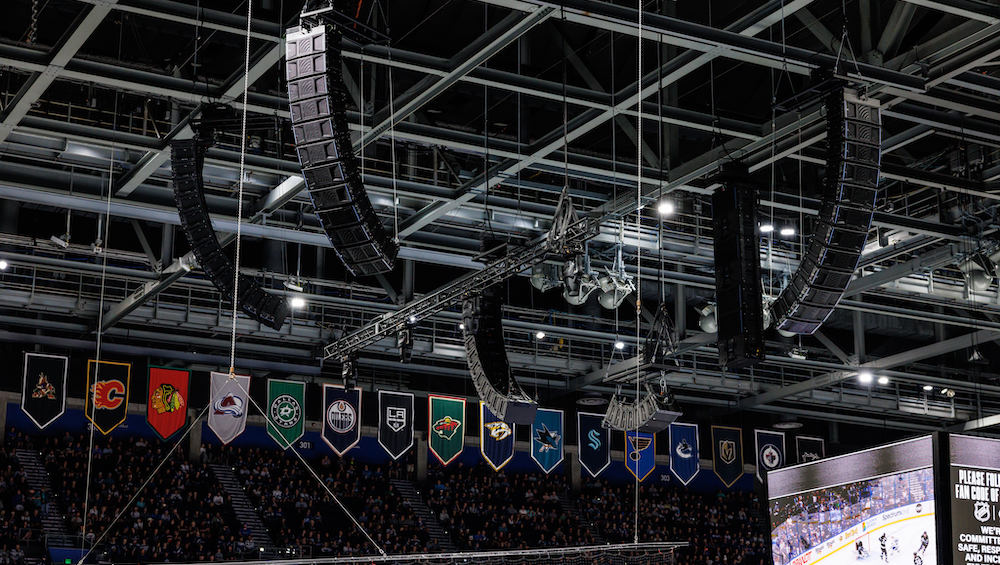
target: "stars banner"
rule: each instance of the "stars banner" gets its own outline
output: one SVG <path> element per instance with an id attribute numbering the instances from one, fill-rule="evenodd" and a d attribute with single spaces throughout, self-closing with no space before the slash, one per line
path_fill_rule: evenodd
<path id="1" fill-rule="evenodd" d="M 305 422 L 304 415 L 304 400 L 306 386 L 304 382 L 275 379 L 269 379 L 267 384 L 266 427 L 268 435 L 277 442 L 284 450 L 293 445 L 304 433 Z"/>

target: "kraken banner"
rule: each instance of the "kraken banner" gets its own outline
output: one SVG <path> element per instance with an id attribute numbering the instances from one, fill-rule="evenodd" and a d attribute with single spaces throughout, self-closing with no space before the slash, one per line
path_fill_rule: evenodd
<path id="1" fill-rule="evenodd" d="M 484 402 L 480 401 L 480 448 L 482 456 L 495 471 L 500 471 L 514 457 L 515 425 L 501 420 L 494 415 Z"/>
<path id="2" fill-rule="evenodd" d="M 150 366 L 149 370 L 147 392 L 147 407 L 146 416 L 148 425 L 154 430 L 161 439 L 166 440 L 184 426 L 188 407 L 189 371 L 185 370 Z"/>
<path id="3" fill-rule="evenodd" d="M 465 399 L 433 395 L 428 396 L 429 411 L 429 418 L 428 445 L 431 452 L 443 465 L 447 465 L 457 458 L 464 448 L 465 408 Z"/>
<path id="4" fill-rule="evenodd" d="M 249 404 L 248 392 L 250 385 L 250 376 L 232 376 L 226 373 L 212 372 L 210 382 L 210 401 L 208 420 L 208 426 L 224 444 L 228 444 L 242 433 L 245 429 Z"/>
<path id="5" fill-rule="evenodd" d="M 687 485 L 695 478 L 700 469 L 699 430 L 697 424 L 673 422 L 669 427 L 669 454 L 670 470 L 682 484 Z"/>
<path id="6" fill-rule="evenodd" d="M 563 446 L 563 410 L 543 409 L 539 408 L 536 412 L 535 419 L 532 425 L 530 438 L 532 458 L 546 474 L 554 470 L 563 460 L 564 455 Z"/>
<path id="7" fill-rule="evenodd" d="M 785 447 L 785 436 L 783 432 L 778 432 L 766 430 L 755 430 L 755 445 L 757 454 L 756 465 L 756 475 L 762 482 L 766 480 L 766 474 L 771 471 L 782 467 L 786 464 Z"/>
<path id="8" fill-rule="evenodd" d="M 655 456 L 655 435 L 651 433 L 631 431 L 625 431 L 625 462 L 628 471 L 636 477 L 639 482 L 645 480 L 656 467 Z"/>
<path id="9" fill-rule="evenodd" d="M 713 471 L 722 482 L 728 487 L 732 487 L 743 474 L 742 432 L 740 428 L 721 426 L 712 426 L 713 458 Z"/>
<path id="10" fill-rule="evenodd" d="M 43 429 L 61 416 L 65 410 L 68 357 L 25 352 L 21 407 L 24 412 L 39 429 Z"/>
<path id="11" fill-rule="evenodd" d="M 383 448 L 394 460 L 398 459 L 408 451 L 413 446 L 414 436 L 414 394 L 403 392 L 379 390 L 379 416 L 378 439 L 379 443 Z"/>
<path id="12" fill-rule="evenodd" d="M 106 435 L 126 420 L 127 413 L 129 392 L 131 364 L 114 362 L 89 360 L 87 368 L 87 392 L 85 402 L 85 414 L 97 430 Z"/>
<path id="13" fill-rule="evenodd" d="M 273 439 L 285 450 L 304 435 L 304 398 L 306 386 L 305 382 L 270 379 L 267 385 L 267 433 Z"/>
<path id="14" fill-rule="evenodd" d="M 345 389 L 343 385 L 324 384 L 323 389 L 324 422 L 323 420 L 322 438 L 338 456 L 342 457 L 345 453 L 359 443 L 361 435 L 361 396 L 362 392 L 360 388 Z"/>
<path id="15" fill-rule="evenodd" d="M 593 477 L 600 475 L 610 464 L 610 430 L 602 426 L 603 415 L 590 413 L 578 412 L 578 458 L 583 468 Z"/>

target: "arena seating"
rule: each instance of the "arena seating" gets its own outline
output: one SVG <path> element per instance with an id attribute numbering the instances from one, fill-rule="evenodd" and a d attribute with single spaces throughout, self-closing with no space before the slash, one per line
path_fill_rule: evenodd
<path id="1" fill-rule="evenodd" d="M 14 446 L 9 444 L 0 448 L 0 564 L 23 564 L 26 559 L 43 553 L 41 523 L 41 515 L 49 509 L 46 493 L 38 492 L 29 486 L 25 475 L 14 455 Z"/>

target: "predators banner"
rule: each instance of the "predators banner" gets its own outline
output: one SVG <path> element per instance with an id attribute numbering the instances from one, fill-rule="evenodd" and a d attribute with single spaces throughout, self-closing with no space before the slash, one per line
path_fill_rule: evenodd
<path id="1" fill-rule="evenodd" d="M 161 367 L 150 367 L 148 375 L 147 397 L 147 407 L 146 416 L 148 425 L 154 430 L 161 439 L 166 440 L 182 428 L 185 422 L 188 405 L 188 395 L 190 372 L 185 370 Z"/>
<path id="2" fill-rule="evenodd" d="M 61 416 L 65 410 L 68 357 L 25 352 L 21 408 L 39 429 L 43 429 Z"/>
<path id="3" fill-rule="evenodd" d="M 267 433 L 273 439 L 285 450 L 299 439 L 304 434 L 304 395 L 306 386 L 304 382 L 270 379 L 267 385 Z"/>
<path id="4" fill-rule="evenodd" d="M 87 367 L 87 392 L 85 402 L 85 415 L 98 431 L 106 435 L 126 420 L 129 394 L 131 364 L 105 361 L 89 360 Z"/>
<path id="5" fill-rule="evenodd" d="M 513 423 L 506 422 L 496 417 L 486 404 L 480 400 L 480 448 L 482 456 L 495 471 L 500 471 L 506 464 L 510 462 L 514 455 L 515 427 Z"/>
<path id="6" fill-rule="evenodd" d="M 464 447 L 465 413 L 465 399 L 433 395 L 428 396 L 429 411 L 429 420 L 428 445 L 431 452 L 443 465 L 447 465 L 456 459 L 462 451 Z"/>

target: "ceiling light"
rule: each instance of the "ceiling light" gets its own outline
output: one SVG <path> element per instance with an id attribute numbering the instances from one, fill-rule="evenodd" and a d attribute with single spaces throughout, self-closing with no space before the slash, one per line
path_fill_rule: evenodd
<path id="1" fill-rule="evenodd" d="M 673 202 L 669 200 L 662 200 L 658 205 L 657 209 L 659 214 L 663 216 L 669 216 L 674 214 L 675 210 L 675 206 Z"/>
<path id="2" fill-rule="evenodd" d="M 68 236 L 59 237 L 54 235 L 50 237 L 50 241 L 54 244 L 61 248 L 65 249 L 69 247 Z"/>
<path id="3" fill-rule="evenodd" d="M 283 286 L 288 289 L 295 292 L 303 292 L 304 288 L 301 283 L 301 281 L 295 280 L 287 280 L 283 282 Z"/>
<path id="4" fill-rule="evenodd" d="M 410 324 L 414 324 L 418 321 L 417 320 L 416 316 L 412 315 L 408 318 Z"/>
<path id="5" fill-rule="evenodd" d="M 933 386 L 928 384 L 923 386 L 923 390 L 926 392 L 928 392 L 932 391 L 934 387 Z"/>
<path id="6" fill-rule="evenodd" d="M 889 383 L 889 378 L 886 376 L 880 376 L 877 381 L 879 385 L 888 385 Z"/>
<path id="7" fill-rule="evenodd" d="M 464 331 L 465 330 L 465 326 L 464 323 L 460 323 L 459 325 L 459 329 Z"/>
<path id="8" fill-rule="evenodd" d="M 624 341 L 619 340 L 617 341 L 616 341 L 614 345 L 615 349 L 621 350 L 624 349 L 625 345 Z"/>
<path id="9" fill-rule="evenodd" d="M 796 232 L 794 228 L 790 227 L 785 227 L 780 229 L 779 234 L 786 237 L 794 236 Z"/>
<path id="10" fill-rule="evenodd" d="M 768 223 L 769 224 L 763 224 L 759 227 L 759 231 L 762 233 L 770 233 L 774 231 L 774 227 L 773 225 Z"/>
<path id="11" fill-rule="evenodd" d="M 290 301 L 290 306 L 294 309 L 300 309 L 306 306 L 306 302 L 304 298 L 300 296 L 293 296 Z"/>
<path id="12" fill-rule="evenodd" d="M 535 333 L 535 337 L 537 340 L 541 340 L 545 338 L 546 336 L 545 332 L 541 330 L 539 330 Z"/>
<path id="13" fill-rule="evenodd" d="M 956 394 L 956 393 L 953 389 L 947 388 L 943 388 L 941 392 L 946 396 L 949 398 L 953 398 Z"/>
<path id="14" fill-rule="evenodd" d="M 9 265 L 7 261 L 3 259 L 0 259 L 0 270 L 5 270 L 7 269 Z"/>
<path id="15" fill-rule="evenodd" d="M 871 372 L 866 370 L 863 370 L 858 373 L 858 382 L 862 384 L 870 384 L 873 380 L 873 376 Z"/>

